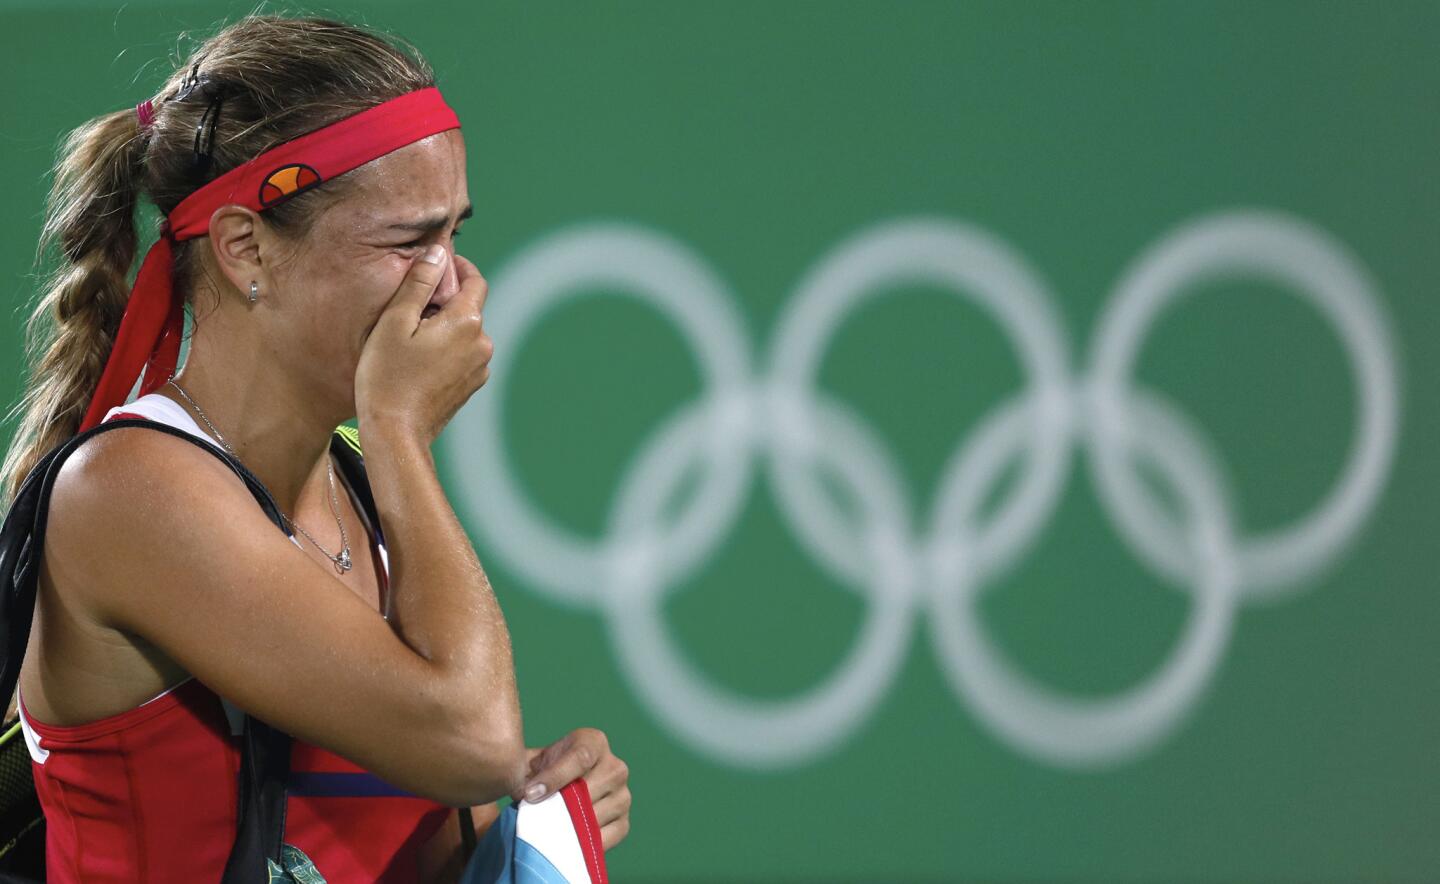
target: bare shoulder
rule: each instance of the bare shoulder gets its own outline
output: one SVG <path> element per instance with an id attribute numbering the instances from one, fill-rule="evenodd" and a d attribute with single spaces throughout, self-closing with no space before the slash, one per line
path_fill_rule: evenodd
<path id="1" fill-rule="evenodd" d="M 198 497 L 211 497 L 220 489 L 250 497 L 244 484 L 225 463 L 193 442 L 145 427 L 127 427 L 105 432 L 85 441 L 62 465 L 52 489 L 46 544 L 72 533 L 83 534 L 92 542 L 103 540 L 114 529 L 160 513 L 174 511 L 177 505 Z M 211 502 L 224 507 L 227 494 Z"/>
<path id="2" fill-rule="evenodd" d="M 164 495 L 183 492 L 192 480 L 206 478 L 196 474 L 197 469 L 216 480 L 228 478 L 243 492 L 244 486 L 226 464 L 191 441 L 147 427 L 124 427 L 102 433 L 87 440 L 66 460 L 55 480 L 51 508 L 81 506 L 72 515 L 83 516 L 85 510 L 116 502 L 115 495 Z"/>
<path id="3" fill-rule="evenodd" d="M 82 595 L 88 607 L 101 600 L 92 596 L 114 582 L 87 578 L 109 572 L 128 555 L 142 550 L 153 551 L 152 544 L 178 520 L 194 512 L 197 505 L 226 511 L 254 503 L 244 484 L 224 462 L 187 440 L 147 428 L 137 427 L 110 430 L 84 442 L 61 466 L 52 489 L 46 534 L 47 563 L 58 584 Z"/>

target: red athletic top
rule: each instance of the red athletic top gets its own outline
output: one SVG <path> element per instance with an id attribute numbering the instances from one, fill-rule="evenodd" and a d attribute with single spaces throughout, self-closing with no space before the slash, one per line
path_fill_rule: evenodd
<path id="1" fill-rule="evenodd" d="M 64 727 L 38 722 L 20 707 L 31 750 L 35 784 L 46 817 L 48 881 L 52 884 L 219 881 L 236 834 L 240 748 L 219 697 L 193 676 L 136 708 L 89 723 Z M 293 741 L 284 841 L 303 850 L 330 884 L 416 884 L 419 848 L 445 821 L 452 809 L 397 789 L 339 755 L 297 739 Z M 383 582 L 388 578 L 375 533 L 370 546 Z M 151 414 L 112 413 L 111 417 L 164 418 Z"/>

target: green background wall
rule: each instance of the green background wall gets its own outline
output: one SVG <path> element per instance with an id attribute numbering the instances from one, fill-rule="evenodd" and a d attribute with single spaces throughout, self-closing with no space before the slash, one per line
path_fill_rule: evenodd
<path id="1" fill-rule="evenodd" d="M 1123 277 L 1151 249 L 1190 224 L 1250 211 L 1310 231 L 1368 280 L 1383 333 L 1377 363 L 1395 379 L 1394 437 L 1352 530 L 1320 551 L 1308 573 L 1264 597 L 1243 585 L 1228 603 L 1161 574 L 1117 525 L 1083 446 L 1012 563 L 969 602 L 987 639 L 1028 679 L 1084 701 L 1116 696 L 1150 679 L 1181 639 L 1192 610 L 1213 602 L 1230 629 L 1216 643 L 1208 679 L 1146 743 L 1115 734 L 1101 763 L 1065 755 L 1089 737 L 1060 725 L 1042 730 L 1061 750 L 1043 752 L 1002 727 L 948 677 L 932 611 L 944 604 L 901 595 L 895 662 L 874 700 L 830 734 L 799 734 L 793 754 L 715 730 L 721 750 L 674 726 L 619 660 L 600 570 L 570 596 L 542 586 L 527 567 L 542 551 L 506 544 L 484 526 L 483 389 L 437 448 L 446 478 L 510 618 L 530 742 L 546 742 L 579 725 L 601 726 L 632 769 L 633 835 L 609 860 L 615 881 L 1333 881 L 1430 879 L 1440 867 L 1436 579 L 1440 185 L 1440 8 L 1431 3 L 731 3 L 373 3 L 328 10 L 403 34 L 427 52 L 466 128 L 475 214 L 458 243 L 494 283 L 487 314 L 501 329 L 523 299 L 501 284 L 552 235 L 617 224 L 701 261 L 720 287 L 752 381 L 771 377 L 766 355 L 812 268 L 874 225 L 918 218 L 983 231 L 1036 275 L 1068 351 L 1066 377 L 1078 384 Z M 1345 468 L 1357 413 L 1371 400 L 1352 376 L 1341 333 L 1291 282 L 1230 270 L 1190 283 L 1143 337 L 1134 383 L 1163 397 L 1216 463 L 1206 474 L 1236 537 L 1250 538 L 1306 518 Z M 660 313 L 599 276 L 579 286 L 587 297 L 542 314 L 519 347 L 494 333 L 506 361 L 503 439 L 516 484 L 557 531 L 604 539 L 628 468 L 659 426 L 707 389 L 696 352 Z M 910 522 L 903 559 L 916 567 L 949 457 L 1031 382 L 996 314 L 929 276 L 900 274 L 846 315 L 825 345 L 816 383 L 854 417 L 896 472 L 889 490 Z M 202 36 L 246 4 L 69 1 L 0 6 L 0 184 L 8 211 L 0 234 L 0 402 L 13 402 L 23 379 L 18 332 L 53 146 L 68 127 L 153 94 L 184 30 Z M 830 678 L 871 617 L 870 590 L 848 584 L 801 535 L 770 472 L 758 470 L 698 561 L 667 588 L 662 623 L 696 672 L 752 710 L 793 699 Z M 1151 463 L 1141 481 L 1182 522 L 1185 499 Z M 842 525 L 865 524 L 864 510 L 822 469 Z M 986 513 L 1003 504 L 1025 467 L 1001 468 Z M 825 431 L 819 450 L 854 455 L 852 439 Z M 868 562 L 860 528 L 848 550 Z"/>

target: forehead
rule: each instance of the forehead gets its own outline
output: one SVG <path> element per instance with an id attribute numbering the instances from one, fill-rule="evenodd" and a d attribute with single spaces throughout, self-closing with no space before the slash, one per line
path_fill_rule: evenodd
<path id="1" fill-rule="evenodd" d="M 425 138 L 376 159 L 356 169 L 352 177 L 353 189 L 347 198 L 332 207 L 353 223 L 387 224 L 393 221 L 438 214 L 455 214 L 469 204 L 468 187 L 465 170 L 465 145 L 460 130 L 450 130 Z"/>

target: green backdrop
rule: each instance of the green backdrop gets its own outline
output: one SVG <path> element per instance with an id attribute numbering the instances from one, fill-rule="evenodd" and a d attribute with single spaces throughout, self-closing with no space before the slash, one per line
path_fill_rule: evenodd
<path id="1" fill-rule="evenodd" d="M 329 10 L 404 34 L 427 52 L 466 127 L 475 215 L 458 244 L 488 275 L 497 372 L 437 445 L 446 480 L 510 618 L 530 742 L 548 742 L 576 725 L 601 726 L 632 769 L 633 835 L 609 860 L 616 881 L 1336 881 L 1429 879 L 1440 866 L 1436 625 L 1437 247 L 1440 243 L 1440 11 L 1431 3 L 373 3 Z M 53 1 L 4 5 L 0 180 L 9 210 L 1 238 L 0 401 L 13 402 L 23 378 L 17 333 L 54 145 L 68 127 L 153 94 L 184 30 L 203 35 L 247 4 Z"/>

